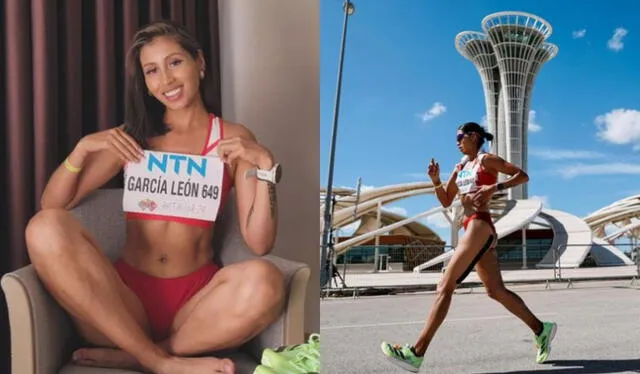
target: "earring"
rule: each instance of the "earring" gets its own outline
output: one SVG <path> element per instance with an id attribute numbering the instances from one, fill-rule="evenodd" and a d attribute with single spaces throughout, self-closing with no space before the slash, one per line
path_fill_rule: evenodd
<path id="1" fill-rule="evenodd" d="M 203 70 L 201 70 L 200 73 L 200 78 L 203 79 L 204 79 L 205 74 Z"/>

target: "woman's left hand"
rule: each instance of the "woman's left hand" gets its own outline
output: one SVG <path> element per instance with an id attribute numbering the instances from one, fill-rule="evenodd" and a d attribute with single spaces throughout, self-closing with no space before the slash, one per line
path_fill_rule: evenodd
<path id="1" fill-rule="evenodd" d="M 473 202 L 474 206 L 479 207 L 485 206 L 489 201 L 496 190 L 496 185 L 483 185 L 475 192 L 473 198 Z"/>
<path id="2" fill-rule="evenodd" d="M 243 160 L 262 169 L 269 169 L 273 167 L 273 157 L 270 151 L 256 142 L 242 137 L 233 137 L 235 138 L 222 139 L 218 145 L 217 149 L 222 161 L 231 165 L 237 160 Z"/>

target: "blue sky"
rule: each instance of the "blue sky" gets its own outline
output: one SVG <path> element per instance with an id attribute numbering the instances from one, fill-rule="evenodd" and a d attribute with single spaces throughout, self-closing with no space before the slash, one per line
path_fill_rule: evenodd
<path id="1" fill-rule="evenodd" d="M 481 20 L 490 13 L 509 10 L 530 12 L 549 21 L 554 30 L 548 41 L 559 46 L 559 54 L 542 67 L 535 84 L 531 104 L 529 143 L 529 196 L 543 200 L 547 207 L 566 211 L 581 217 L 630 194 L 640 194 L 640 28 L 636 18 L 640 11 L 640 3 L 629 0 L 612 2 L 542 1 L 513 1 L 482 1 L 355 0 L 356 13 L 349 18 L 333 186 L 355 186 L 358 176 L 365 186 L 378 186 L 424 180 L 427 163 L 433 157 L 439 161 L 444 175 L 461 156 L 455 146 L 455 132 L 458 125 L 468 121 L 480 122 L 485 114 L 484 99 L 480 77 L 474 66 L 457 52 L 454 45 L 455 35 L 462 31 L 481 31 Z M 321 0 L 321 159 L 321 186 L 326 186 L 343 13 L 341 0 Z M 387 208 L 414 216 L 438 204 L 433 196 L 402 200 Z M 442 219 L 434 218 L 428 224 L 446 239 L 450 237 Z"/>

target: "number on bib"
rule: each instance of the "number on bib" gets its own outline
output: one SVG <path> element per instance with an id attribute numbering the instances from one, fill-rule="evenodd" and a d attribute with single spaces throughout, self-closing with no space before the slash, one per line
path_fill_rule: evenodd
<path id="1" fill-rule="evenodd" d="M 209 185 L 205 185 L 204 184 L 202 193 L 203 197 L 208 198 L 210 198 L 214 200 L 218 199 L 219 195 L 219 187 L 214 185 L 215 186 Z"/>

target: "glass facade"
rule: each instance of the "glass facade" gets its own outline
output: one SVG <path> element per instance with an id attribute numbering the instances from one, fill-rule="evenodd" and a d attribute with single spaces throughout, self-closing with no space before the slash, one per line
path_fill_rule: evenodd
<path id="1" fill-rule="evenodd" d="M 337 264 L 344 264 L 345 258 L 346 257 L 347 264 L 374 264 L 375 252 L 375 246 L 357 246 L 348 250 L 346 254 L 341 254 L 337 256 Z M 389 262 L 404 262 L 404 246 L 394 245 L 379 245 L 379 255 L 389 255 Z"/>
<path id="2" fill-rule="evenodd" d="M 499 261 L 500 263 L 511 262 L 522 262 L 522 240 L 518 238 L 511 239 L 505 238 L 499 241 L 497 249 Z M 527 238 L 526 243 L 527 263 L 535 263 L 541 261 L 550 249 L 551 248 L 552 238 Z"/>
<path id="3" fill-rule="evenodd" d="M 499 240 L 497 250 L 500 263 L 522 263 L 522 240 L 519 238 L 504 238 Z M 337 264 L 344 264 L 345 259 L 348 264 L 374 264 L 375 252 L 375 246 L 370 245 L 352 247 L 348 252 L 337 256 Z M 532 265 L 542 260 L 542 259 L 551 248 L 552 238 L 527 238 L 527 263 Z M 412 248 L 412 249 L 425 248 L 422 252 L 426 252 L 428 247 L 426 246 L 409 247 L 400 245 L 379 245 L 379 255 L 384 256 L 388 256 L 387 263 L 401 263 L 405 262 L 405 248 Z"/>

